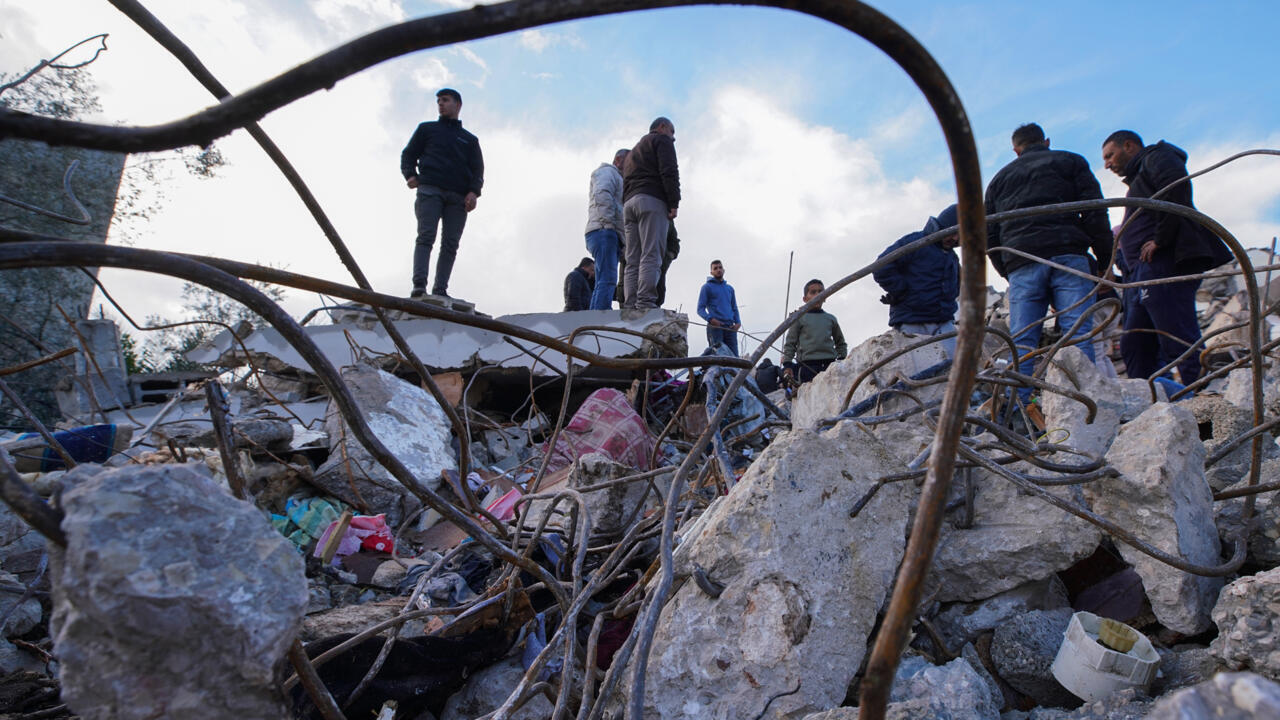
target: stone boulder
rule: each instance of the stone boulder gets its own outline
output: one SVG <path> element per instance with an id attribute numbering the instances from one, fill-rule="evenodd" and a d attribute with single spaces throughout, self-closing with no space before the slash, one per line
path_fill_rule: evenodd
<path id="1" fill-rule="evenodd" d="M 987 679 L 964 658 L 957 658 L 944 665 L 936 666 L 917 656 L 903 659 L 895 676 L 886 713 L 887 720 L 913 720 L 917 718 L 930 718 L 934 720 L 998 720 L 1003 699 L 998 690 L 992 688 Z"/>
<path id="2" fill-rule="evenodd" d="M 1015 617 L 995 629 L 991 647 L 991 656 L 999 676 L 1017 690 L 1035 700 L 1037 704 L 1051 706 L 1073 706 L 1079 701 L 1054 678 L 1050 669 L 1061 645 L 1072 614 L 1071 608 L 1060 608 L 1052 610 L 1034 611 Z"/>
<path id="3" fill-rule="evenodd" d="M 526 672 L 518 656 L 513 656 L 481 670 L 471 676 L 461 690 L 450 696 L 440 716 L 440 720 L 469 720 L 488 714 L 499 707 L 516 687 Z M 508 717 L 512 720 L 540 720 L 551 717 L 554 706 L 540 693 Z"/>
<path id="4" fill-rule="evenodd" d="M 1163 697 L 1156 702 L 1147 716 L 1147 720 L 1254 720 L 1280 717 L 1280 685 L 1253 673 L 1219 673 L 1210 680 Z"/>
<path id="5" fill-rule="evenodd" d="M 1101 533 L 1095 526 L 1039 499 L 1022 493 L 1010 481 L 976 467 L 969 472 L 977 486 L 973 527 L 964 530 L 944 521 L 931 573 L 930 585 L 939 589 L 937 599 L 944 602 L 980 600 L 1033 581 L 1042 580 L 1092 554 L 1101 540 Z M 1084 504 L 1079 486 L 1059 486 L 1048 490 L 1077 504 Z M 1046 472 L 1018 462 L 1010 468 L 1039 475 Z"/>
<path id="6" fill-rule="evenodd" d="M 1069 606 L 1067 592 L 1061 581 L 1054 575 L 1044 580 L 1029 582 L 986 599 L 973 602 L 961 602 L 949 604 L 940 611 L 933 621 L 952 653 L 966 643 L 975 640 L 983 633 L 994 629 L 1015 617 L 1036 610 L 1047 610 Z"/>
<path id="7" fill-rule="evenodd" d="M 436 490 L 441 484 L 441 471 L 458 467 L 451 448 L 451 428 L 445 413 L 427 391 L 367 364 L 342 368 L 342 374 L 371 430 L 392 453 L 401 460 L 423 485 Z M 330 441 L 330 456 L 315 472 L 312 482 L 329 494 L 369 514 L 385 513 L 392 528 L 423 505 L 421 501 L 373 459 L 354 437 L 334 405 L 330 402 L 325 425 Z"/>
<path id="8" fill-rule="evenodd" d="M 839 414 L 845 397 L 855 378 L 877 361 L 924 338 L 920 336 L 908 336 L 896 330 L 891 330 L 878 336 L 873 337 L 851 350 L 846 358 L 831 364 L 825 371 L 801 387 L 792 402 L 791 417 L 794 428 L 812 428 L 821 420 Z M 850 407 L 892 385 L 899 376 L 908 377 L 919 373 L 947 359 L 940 343 L 935 343 L 898 357 L 876 370 L 860 384 L 851 401 Z M 888 396 L 878 412 L 888 414 L 915 404 L 907 398 Z M 946 384 L 936 384 L 913 391 L 925 403 L 941 398 Z"/>
<path id="9" fill-rule="evenodd" d="M 1226 401 L 1251 413 L 1253 392 L 1252 373 L 1249 368 L 1238 368 L 1228 372 L 1227 386 L 1222 395 Z M 1263 375 L 1264 413 L 1268 416 L 1280 415 L 1280 364 L 1272 360 Z"/>
<path id="10" fill-rule="evenodd" d="M 643 716 L 647 719 L 702 717 L 719 719 L 755 717 L 773 697 L 801 686 L 798 693 L 775 698 L 769 708 L 770 717 L 797 717 L 839 705 L 865 656 L 867 639 L 891 584 L 903 551 L 908 494 L 901 484 L 886 485 L 853 520 L 847 516 L 856 501 L 884 474 L 903 470 L 880 443 L 854 422 L 841 422 L 828 431 L 796 430 L 784 433 L 765 449 L 730 493 L 716 501 L 684 536 L 675 561 L 676 576 L 684 578 L 662 610 L 648 664 Z M 689 576 L 699 568 L 724 589 L 712 598 Z"/>
<path id="11" fill-rule="evenodd" d="M 1252 670 L 1273 680 L 1280 680 L 1280 622 L 1277 617 L 1280 612 L 1280 567 L 1251 576 L 1240 578 L 1223 588 L 1212 614 L 1213 621 L 1217 624 L 1219 633 L 1210 646 L 1210 653 L 1230 669 Z"/>
<path id="12" fill-rule="evenodd" d="M 1253 427 L 1251 410 L 1239 407 L 1216 395 L 1199 395 L 1194 398 L 1178 403 L 1193 413 L 1198 424 L 1207 454 L 1212 455 L 1216 449 Z M 1247 441 L 1232 450 L 1229 454 L 1206 469 L 1206 476 L 1211 488 L 1218 492 L 1244 479 L 1250 467 L 1252 441 Z M 1265 461 L 1280 456 L 1280 450 L 1264 436 L 1262 457 Z"/>
<path id="13" fill-rule="evenodd" d="M 25 583 L 34 579 L 39 571 L 40 561 L 46 550 L 46 544 L 43 536 L 12 511 L 7 504 L 0 502 L 0 568 L 17 576 L 20 582 Z"/>
<path id="14" fill-rule="evenodd" d="M 290 542 L 278 534 L 254 506 L 231 497 L 208 480 L 180 465 L 134 466 L 110 470 L 81 465 L 66 476 L 74 485 L 62 495 L 67 549 L 50 549 L 53 610 L 50 631 L 61 667 L 62 698 L 75 713 L 88 720 L 175 717 L 191 720 L 284 717 L 285 711 L 276 681 L 287 649 L 294 638 L 309 597 L 302 559 Z"/>
<path id="15" fill-rule="evenodd" d="M 1265 568 L 1280 566 L 1280 503 L 1276 499 L 1274 491 L 1256 494 L 1254 513 L 1250 523 L 1247 557 L 1249 563 Z M 1215 522 L 1224 548 L 1230 547 L 1230 541 L 1243 525 L 1243 511 L 1246 498 L 1242 497 L 1217 502 Z M 1280 460 L 1265 461 L 1260 474 L 1259 482 L 1263 484 L 1280 480 Z M 1242 480 L 1233 487 L 1245 487 L 1247 480 Z"/>
<path id="16" fill-rule="evenodd" d="M 1046 381 L 1055 385 L 1079 391 L 1097 404 L 1097 411 L 1092 423 L 1087 422 L 1088 408 L 1082 403 L 1065 395 L 1049 392 L 1043 393 L 1041 401 L 1047 428 L 1050 432 L 1049 440 L 1099 457 L 1107 451 L 1121 423 L 1131 420 L 1152 404 L 1149 386 L 1145 381 L 1138 379 L 1119 380 L 1108 377 L 1075 346 L 1065 348 L 1057 353 L 1045 377 Z M 1083 462 L 1083 458 L 1074 460 L 1063 458 L 1060 462 Z"/>
<path id="17" fill-rule="evenodd" d="M 23 635 L 32 629 L 40 622 L 43 613 L 40 601 L 34 597 L 29 597 L 19 603 L 22 584 L 17 576 L 11 573 L 0 571 L 0 584 L 17 591 L 16 593 L 6 592 L 0 594 L 0 619 L 3 619 L 3 627 L 0 627 L 0 637 L 15 637 Z"/>
<path id="18" fill-rule="evenodd" d="M 1121 473 L 1121 477 L 1101 479 L 1084 485 L 1084 493 L 1094 511 L 1165 552 L 1202 565 L 1219 564 L 1220 545 L 1214 520 L 1212 494 L 1203 472 L 1205 453 L 1194 417 L 1186 408 L 1159 402 L 1122 427 L 1105 459 Z M 1123 543 L 1116 542 L 1122 556 L 1139 574 L 1156 618 L 1167 627 L 1183 634 L 1196 634 L 1210 627 L 1209 615 L 1222 584 L 1221 578 L 1202 577 L 1178 570 Z"/>
<path id="19" fill-rule="evenodd" d="M 647 496 L 652 500 L 652 493 L 646 493 L 649 484 L 644 481 L 628 483 L 586 493 L 583 498 L 592 523 L 592 532 L 607 533 L 621 533 L 629 527 L 628 520 L 633 524 L 642 517 L 643 510 L 640 506 Z M 577 459 L 569 472 L 568 488 L 576 490 L 640 472 L 613 461 L 603 454 L 590 453 Z M 660 477 L 659 482 L 670 479 Z M 562 503 L 561 509 L 568 508 Z"/>

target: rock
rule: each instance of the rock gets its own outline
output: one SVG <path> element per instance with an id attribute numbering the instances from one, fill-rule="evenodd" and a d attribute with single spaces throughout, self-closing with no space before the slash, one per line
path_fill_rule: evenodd
<path id="1" fill-rule="evenodd" d="M 969 471 L 977 484 L 973 527 L 961 530 L 944 521 L 929 584 L 939 588 L 938 601 L 973 601 L 989 597 L 1029 582 L 1044 579 L 1092 554 L 1101 540 L 1101 533 L 1095 526 L 1039 499 L 1023 494 L 1009 481 L 979 468 Z M 1079 486 L 1059 486 L 1048 490 L 1077 504 L 1084 504 Z M 1046 472 L 1018 462 L 1010 468 L 1039 475 Z"/>
<path id="2" fill-rule="evenodd" d="M 1280 566 L 1280 502 L 1276 501 L 1274 491 L 1256 494 L 1254 513 L 1248 538 L 1247 563 L 1266 568 Z M 1215 522 L 1224 548 L 1230 546 L 1229 542 L 1242 526 L 1245 497 L 1217 502 Z M 1280 461 L 1270 460 L 1263 463 L 1259 482 L 1263 484 L 1280 480 Z M 1247 478 L 1232 487 L 1245 487 Z"/>
<path id="3" fill-rule="evenodd" d="M 1247 368 L 1237 368 L 1228 373 L 1227 387 L 1223 393 L 1224 400 L 1252 413 L 1253 401 L 1252 371 Z M 1280 365 L 1273 361 L 1263 374 L 1263 401 L 1264 413 L 1268 416 L 1280 415 Z"/>
<path id="4" fill-rule="evenodd" d="M 646 719 L 699 717 L 723 719 L 755 717 L 772 697 L 801 687 L 798 693 L 776 698 L 768 710 L 771 717 L 798 717 L 839 704 L 863 660 L 868 636 L 903 553 L 908 492 L 898 484 L 885 485 L 854 520 L 847 519 L 849 510 L 879 476 L 903 469 L 878 442 L 853 422 L 843 422 L 828 431 L 796 430 L 782 434 L 762 452 L 730 493 L 714 502 L 676 550 L 675 571 L 683 578 L 699 567 L 724 588 L 718 598 L 711 598 L 690 578 L 676 589 L 660 615 L 648 664 L 644 713 Z"/>
<path id="5" fill-rule="evenodd" d="M 470 677 L 464 687 L 449 698 L 439 720 L 467 720 L 480 717 L 498 708 L 515 688 L 526 671 L 518 656 L 513 656 L 481 670 Z M 543 695 L 539 694 L 515 712 L 507 716 L 513 720 L 540 720 L 551 716 L 554 707 Z"/>
<path id="6" fill-rule="evenodd" d="M 918 656 L 903 659 L 895 676 L 886 713 L 887 720 L 913 720 L 917 718 L 931 718 L 935 720 L 998 720 L 1003 699 L 973 667 L 963 658 L 957 658 L 943 666 L 934 666 Z"/>
<path id="7" fill-rule="evenodd" d="M 20 582 L 24 583 L 32 581 L 37 576 L 40 560 L 46 549 L 46 544 L 42 535 L 34 530 L 4 503 L 0 503 L 0 568 L 18 576 Z"/>
<path id="8" fill-rule="evenodd" d="M 965 603 L 953 603 L 944 608 L 934 619 L 935 625 L 952 651 L 975 639 L 984 632 L 994 629 L 1014 617 L 1035 610 L 1044 610 L 1066 607 L 1068 603 L 1067 590 L 1055 575 L 1043 580 L 1030 582 L 983 600 Z"/>
<path id="9" fill-rule="evenodd" d="M 972 643 L 966 643 L 961 650 L 961 657 L 982 680 L 987 687 L 990 696 L 997 710 L 1005 705 L 1005 695 L 1000 685 L 983 662 L 981 655 Z"/>
<path id="10" fill-rule="evenodd" d="M 45 664 L 42 660 L 32 653 L 15 645 L 7 639 L 0 638 L 0 677 L 7 676 L 17 672 L 26 671 L 45 673 Z"/>
<path id="11" fill-rule="evenodd" d="M 1101 479 L 1084 485 L 1084 492 L 1092 509 L 1162 551 L 1202 565 L 1219 564 L 1220 545 L 1214 521 L 1212 495 L 1203 471 L 1205 454 L 1194 417 L 1186 408 L 1159 402 L 1122 427 L 1105 459 L 1121 473 L 1121 477 Z M 1168 628 L 1191 636 L 1210 627 L 1209 614 L 1223 580 L 1199 576 L 1175 569 L 1123 543 L 1116 542 L 1122 556 L 1139 574 L 1156 618 Z"/>
<path id="12" fill-rule="evenodd" d="M 646 499 L 648 483 L 642 481 L 617 485 L 601 490 L 585 493 L 583 497 L 592 525 L 592 533 L 621 533 L 627 529 L 626 522 L 629 518 L 632 524 L 642 518 L 642 509 L 638 506 Z M 615 462 L 603 454 L 589 453 L 576 460 L 569 473 L 568 487 L 576 490 L 639 472 Z M 561 509 L 569 509 L 562 503 Z"/>
<path id="13" fill-rule="evenodd" d="M 440 487 L 442 470 L 457 468 L 450 444 L 451 428 L 443 410 L 425 390 L 368 365 L 343 367 L 342 374 L 372 431 L 390 451 L 402 461 L 421 483 L 433 489 Z M 385 513 L 389 525 L 395 529 L 405 517 L 422 507 L 421 501 L 375 461 L 354 437 L 331 402 L 326 417 L 326 429 L 331 441 L 330 456 L 315 472 L 313 483 L 329 494 L 372 514 Z M 347 468 L 349 464 L 357 493 L 353 491 Z"/>
<path id="14" fill-rule="evenodd" d="M 0 616 L 9 615 L 0 631 L 2 637 L 15 637 L 23 635 L 36 626 L 42 618 L 42 608 L 39 600 L 34 597 L 30 597 L 15 606 L 15 602 L 22 598 L 21 594 L 6 592 L 0 593 Z M 8 572 L 0 571 L 0 584 L 12 587 L 19 587 L 23 584 L 16 575 Z"/>
<path id="15" fill-rule="evenodd" d="M 1072 447 L 1100 458 L 1108 449 L 1121 423 L 1131 419 L 1151 404 L 1149 387 L 1145 381 L 1138 379 L 1117 380 L 1105 376 L 1094 362 L 1089 360 L 1078 347 L 1066 347 L 1056 354 L 1053 362 L 1046 374 L 1046 381 L 1057 386 L 1078 390 L 1097 404 L 1097 411 L 1092 423 L 1087 423 L 1088 408 L 1081 402 L 1059 393 L 1043 392 L 1041 401 L 1047 427 L 1051 430 L 1051 441 Z M 1057 458 L 1058 462 L 1083 463 L 1084 458 L 1067 456 Z M 1060 439 L 1056 434 L 1063 431 L 1066 437 Z"/>
<path id="16" fill-rule="evenodd" d="M 387 600 L 337 606 L 332 609 L 310 614 L 303 620 L 300 637 L 306 643 L 340 634 L 354 634 L 362 631 L 373 625 L 395 617 L 405 607 L 405 598 L 392 598 Z"/>
<path id="17" fill-rule="evenodd" d="M 1172 649 L 1156 648 L 1161 658 L 1158 673 L 1151 689 L 1152 696 L 1158 696 L 1185 687 L 1199 683 L 1213 676 L 1217 671 L 1217 662 L 1208 648 L 1197 646 L 1183 646 Z"/>
<path id="18" fill-rule="evenodd" d="M 275 451 L 288 449 L 293 437 L 293 428 L 289 421 L 275 418 L 257 417 L 231 418 L 232 437 L 236 448 L 265 449 Z M 186 447 L 191 446 L 213 448 L 217 448 L 217 439 L 209 421 L 185 421 L 163 425 L 155 432 L 164 438 L 171 439 L 181 446 Z"/>
<path id="19" fill-rule="evenodd" d="M 995 629 L 991 650 L 992 659 L 1000 676 L 1014 688 L 1042 705 L 1059 706 L 1073 706 L 1079 701 L 1056 681 L 1051 672 L 1050 667 L 1058 652 L 1072 614 L 1070 607 L 1057 609 L 1032 611 L 1011 619 Z"/>
<path id="20" fill-rule="evenodd" d="M 923 338 L 918 336 L 908 336 L 896 330 L 891 330 L 866 341 L 852 350 L 845 359 L 833 363 L 822 373 L 801 387 L 792 402 L 791 417 L 794 428 L 812 428 L 821 420 L 839 414 L 845 397 L 855 378 L 877 361 Z M 850 403 L 850 407 L 893 384 L 898 375 L 910 377 L 947 359 L 940 343 L 934 343 L 896 358 L 884 366 L 877 369 L 860 384 Z M 915 405 L 908 398 L 889 396 L 877 412 L 887 414 Z M 915 394 L 925 403 L 941 398 L 946 384 L 938 384 L 915 390 Z"/>
<path id="21" fill-rule="evenodd" d="M 1222 396 L 1199 395 L 1194 398 L 1178 403 L 1194 414 L 1207 454 L 1212 455 L 1217 448 L 1253 427 L 1252 412 L 1227 402 Z M 1212 489 L 1218 492 L 1236 483 L 1246 476 L 1250 466 L 1252 441 L 1246 441 L 1206 470 L 1206 476 Z M 1272 441 L 1267 443 L 1264 435 L 1263 456 L 1264 461 L 1277 457 L 1280 452 Z"/>
<path id="22" fill-rule="evenodd" d="M 1221 673 L 1198 685 L 1178 691 L 1157 701 L 1147 716 L 1147 720 L 1249 720 L 1280 717 L 1280 685 L 1253 673 Z"/>
<path id="23" fill-rule="evenodd" d="M 1035 708 L 1025 715 L 1025 720 L 1143 720 L 1151 708 L 1152 700 L 1141 695 L 1135 688 L 1125 688 L 1096 701 L 1087 703 L 1075 710 L 1066 710 L 1054 708 Z"/>
<path id="24" fill-rule="evenodd" d="M 1277 620 L 1277 614 L 1280 610 L 1280 567 L 1251 576 L 1240 578 L 1223 588 L 1212 614 L 1213 621 L 1218 625 L 1218 635 L 1210 645 L 1210 652 L 1228 668 L 1239 670 L 1252 670 L 1273 680 L 1280 680 L 1280 624 Z"/>
<path id="25" fill-rule="evenodd" d="M 234 499 L 183 465 L 131 467 L 108 471 L 83 465 L 67 475 L 86 475 L 62 496 L 68 548 L 51 550 L 53 612 L 50 630 L 61 666 L 62 699 L 87 720 L 168 717 L 223 719 L 284 716 L 276 677 L 309 599 L 302 558 L 253 505 Z"/>

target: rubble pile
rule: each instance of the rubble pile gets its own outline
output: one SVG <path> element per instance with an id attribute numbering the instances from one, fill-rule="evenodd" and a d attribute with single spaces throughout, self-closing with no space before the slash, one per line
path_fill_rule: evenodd
<path id="1" fill-rule="evenodd" d="M 549 354 L 540 360 L 474 328 L 423 362 L 430 379 L 378 349 L 340 371 L 360 418 L 349 416 L 274 330 L 250 335 L 251 368 L 225 337 L 200 352 L 232 367 L 185 377 L 157 398 L 57 426 L 53 445 L 42 434 L 0 438 L 8 506 L 0 507 L 0 711 L 13 717 L 376 718 L 625 718 L 853 718 L 874 640 L 909 546 L 951 360 L 937 343 L 895 331 L 868 340 L 806 385 L 765 395 L 751 380 L 735 388 L 736 357 L 687 358 L 684 317 L 652 311 L 617 317 L 609 370 Z M 909 644 L 889 687 L 888 718 L 1024 719 L 1268 717 L 1280 711 L 1280 655 L 1275 631 L 1280 605 L 1280 506 L 1268 492 L 1252 495 L 1252 389 L 1230 343 L 1205 355 L 1214 378 L 1185 396 L 1162 384 L 1113 377 L 1073 346 L 1055 350 L 1041 368 L 1043 428 L 1012 400 L 1007 344 L 988 336 L 957 467 Z M 1059 679 L 1065 632 L 1079 612 L 1114 622 L 1148 641 L 1160 658 L 1157 678 L 1096 697 L 1078 696 Z M 364 313 L 351 311 L 313 333 L 334 358 L 345 324 L 362 345 L 381 331 Z M 1205 286 L 1208 328 L 1240 321 L 1239 288 L 1219 281 Z M 417 481 L 399 480 L 351 428 L 361 420 Z M 1265 428 L 1257 482 L 1280 482 L 1280 451 Z M 425 344 L 439 325 L 402 318 L 415 344 Z M 1280 361 L 1266 370 L 1266 398 L 1280 398 Z M 60 533 L 32 530 L 40 507 L 54 514 Z M 1280 415 L 1280 401 L 1268 401 L 1266 422 Z"/>

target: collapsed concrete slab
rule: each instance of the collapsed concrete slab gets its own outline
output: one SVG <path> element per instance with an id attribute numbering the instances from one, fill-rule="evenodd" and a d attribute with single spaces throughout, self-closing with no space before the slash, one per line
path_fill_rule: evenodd
<path id="1" fill-rule="evenodd" d="M 1203 471 L 1205 453 L 1194 417 L 1186 408 L 1159 402 L 1122 427 L 1105 458 L 1122 476 L 1098 480 L 1084 485 L 1084 492 L 1092 509 L 1162 551 L 1201 565 L 1219 564 L 1220 545 L 1214 519 L 1212 495 Z M 1221 578 L 1202 577 L 1178 570 L 1118 541 L 1121 556 L 1132 565 L 1140 576 L 1155 615 L 1166 627 L 1185 634 L 1196 634 L 1210 627 L 1209 615 L 1222 584 Z"/>
<path id="2" fill-rule="evenodd" d="M 850 351 L 846 359 L 835 362 L 811 381 L 801 387 L 792 403 L 791 416 L 794 428 L 813 428 L 820 420 L 840 414 L 845 396 L 856 378 L 876 362 L 922 340 L 921 336 L 909 336 L 892 330 L 868 340 Z M 873 372 L 860 383 L 850 402 L 850 408 L 891 386 L 901 377 L 913 377 L 944 362 L 947 357 L 940 344 L 935 343 L 899 356 Z M 915 405 L 908 399 L 887 393 L 882 401 L 869 415 L 886 414 Z M 946 384 L 938 384 L 912 390 L 913 394 L 925 403 L 941 398 Z"/>
<path id="3" fill-rule="evenodd" d="M 276 685 L 277 671 L 297 631 L 308 597 L 302 558 L 252 505 L 232 498 L 203 477 L 183 466 L 128 467 L 110 471 L 83 465 L 66 475 L 71 488 L 62 495 L 67 549 L 52 549 L 53 612 L 50 630 L 61 666 L 62 699 L 82 717 L 94 720 L 167 717 L 219 720 L 283 717 L 285 711 Z"/>
<path id="4" fill-rule="evenodd" d="M 676 589 L 661 614 L 649 660 L 644 705 L 644 718 L 753 718 L 776 695 L 801 687 L 797 693 L 774 699 L 769 711 L 772 717 L 798 717 L 838 705 L 863 660 L 868 636 L 902 555 L 909 493 L 898 484 L 885 485 L 852 521 L 847 513 L 879 476 L 902 469 L 881 444 L 854 423 L 845 422 L 824 433 L 801 429 L 782 434 L 764 451 L 730 493 L 713 504 L 677 548 L 676 571 L 683 578 L 699 570 L 724 589 L 713 599 L 691 579 Z"/>
<path id="5" fill-rule="evenodd" d="M 371 430 L 392 453 L 403 462 L 421 483 L 433 489 L 440 487 L 442 470 L 457 468 L 450 445 L 451 427 L 444 412 L 428 392 L 385 372 L 364 364 L 343 368 L 342 374 Z M 375 460 L 356 439 L 332 402 L 325 423 L 330 443 L 330 457 L 317 469 L 311 482 L 329 494 L 369 514 L 386 513 L 389 526 L 394 527 L 421 507 L 421 501 Z"/>
<path id="6" fill-rule="evenodd" d="M 1250 720 L 1280 717 L 1280 685 L 1253 673 L 1220 673 L 1209 680 L 1160 699 L 1152 707 L 1146 720 Z"/>
<path id="7" fill-rule="evenodd" d="M 1210 646 L 1210 652 L 1229 668 L 1240 670 L 1252 670 L 1273 680 L 1280 680 L 1280 622 L 1278 616 L 1280 609 L 1280 567 L 1254 575 L 1241 578 L 1224 587 L 1212 612 L 1212 620 L 1218 625 L 1219 633 Z"/>
<path id="8" fill-rule="evenodd" d="M 565 369 L 566 355 L 543 349 L 527 354 L 509 342 L 503 333 L 431 318 L 400 319 L 394 324 L 430 372 L 467 371 L 486 365 L 502 365 L 508 368 L 526 368 L 537 375 L 555 374 L 549 367 Z M 659 309 L 643 311 L 622 310 L 557 313 L 535 313 L 501 316 L 495 319 L 554 337 L 564 337 L 583 325 L 602 325 L 643 332 L 659 337 L 665 345 L 654 348 L 663 355 L 687 355 L 687 315 Z M 304 331 L 336 367 L 350 364 L 353 346 L 364 348 L 372 355 L 394 355 L 397 349 L 380 326 L 372 323 L 305 326 Z M 311 368 L 275 329 L 267 328 L 255 330 L 243 340 L 250 353 L 268 370 L 289 369 L 311 373 Z M 630 335 L 598 332 L 577 341 L 580 347 L 610 357 L 646 357 L 650 344 Z M 229 332 L 223 332 L 208 344 L 187 353 L 187 358 L 198 363 L 234 367 L 246 362 Z M 530 343 L 515 339 L 521 347 Z"/>

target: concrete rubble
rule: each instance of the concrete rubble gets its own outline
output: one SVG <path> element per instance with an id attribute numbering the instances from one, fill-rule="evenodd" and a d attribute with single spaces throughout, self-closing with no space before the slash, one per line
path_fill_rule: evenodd
<path id="1" fill-rule="evenodd" d="M 1155 702 L 1146 720 L 1249 720 L 1280 717 L 1280 685 L 1253 673 L 1221 673 L 1198 685 L 1178 691 Z"/>
<path id="2" fill-rule="evenodd" d="M 1280 567 L 1254 575 L 1238 579 L 1224 587 L 1213 611 L 1213 622 L 1217 625 L 1218 635 L 1210 646 L 1210 653 L 1229 669 L 1250 670 L 1280 682 L 1280 621 L 1277 617 L 1277 610 L 1280 606 Z"/>

